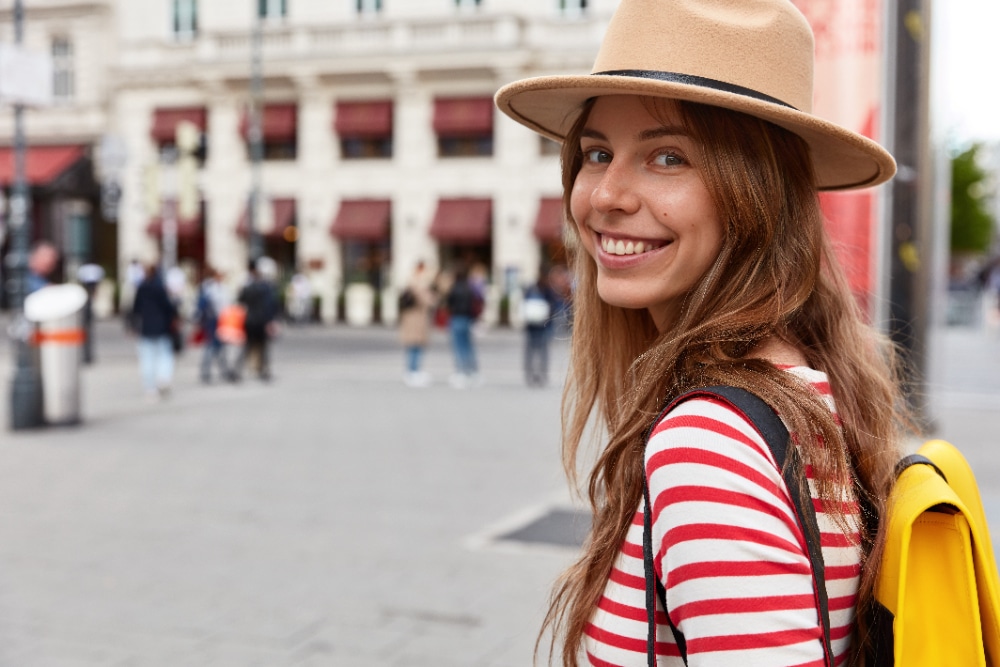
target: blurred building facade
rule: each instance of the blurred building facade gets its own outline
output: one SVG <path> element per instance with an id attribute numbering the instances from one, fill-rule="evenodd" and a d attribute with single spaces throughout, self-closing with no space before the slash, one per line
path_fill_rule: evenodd
<path id="1" fill-rule="evenodd" d="M 93 150 L 109 127 L 109 107 L 113 91 L 109 64 L 115 60 L 115 40 L 108 37 L 113 31 L 114 7 L 106 0 L 28 0 L 24 3 L 23 44 L 26 49 L 51 56 L 53 65 L 53 105 L 42 110 L 30 109 L 25 112 L 25 130 L 29 145 L 25 167 L 30 196 L 29 218 L 30 240 L 49 239 L 60 248 L 62 256 L 55 280 L 75 277 L 75 268 L 88 261 L 94 261 L 113 269 L 118 260 L 117 226 L 99 224 L 100 187 L 96 178 Z M 14 130 L 13 112 L 9 106 L 3 106 L 0 114 L 0 200 L 9 197 L 14 176 L 13 150 Z M 0 43 L 14 43 L 13 2 L 0 6 Z M 0 213 L 0 251 L 6 261 L 10 244 L 5 205 Z M 6 306 L 6 289 L 0 297 Z"/>
<path id="2" fill-rule="evenodd" d="M 286 278 L 297 270 L 308 275 L 323 321 L 392 321 L 395 290 L 405 283 L 417 261 L 445 270 L 459 261 L 482 265 L 491 284 L 488 318 L 499 318 L 503 297 L 534 278 L 541 265 L 564 261 L 560 230 L 558 148 L 493 110 L 492 95 L 504 83 L 526 76 L 589 70 L 615 0 L 26 0 L 26 46 L 53 54 L 58 105 L 27 114 L 28 137 L 35 156 L 46 146 L 68 146 L 87 175 L 87 191 L 65 196 L 68 217 L 86 218 L 92 243 L 76 253 L 122 278 L 131 259 L 146 261 L 163 253 L 163 197 L 170 181 L 187 203 L 168 215 L 177 218 L 176 260 L 194 277 L 204 266 L 216 267 L 234 284 L 243 278 L 248 257 L 248 203 L 256 181 L 248 140 L 256 25 L 261 79 L 262 160 L 258 171 L 259 210 L 254 222 L 266 254 L 278 261 Z M 198 128 L 187 169 L 165 169 L 163 159 L 176 145 L 178 125 Z M 35 217 L 35 236 L 49 236 L 67 248 L 66 223 Z M 120 184 L 120 199 L 101 209 L 100 179 Z M 61 184 L 52 165 L 32 183 L 41 191 Z M 10 10 L 0 10 L 4 41 L 10 36 Z M 9 114 L 2 114 L 0 137 L 11 137 Z M 71 79 L 58 94 L 60 72 Z"/>

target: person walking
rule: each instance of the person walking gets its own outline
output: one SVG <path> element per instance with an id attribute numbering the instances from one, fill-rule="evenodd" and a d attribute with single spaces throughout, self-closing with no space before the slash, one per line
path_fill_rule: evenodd
<path id="1" fill-rule="evenodd" d="M 272 281 L 274 277 L 273 261 L 265 256 L 249 263 L 249 280 L 239 293 L 238 301 L 245 309 L 244 329 L 245 337 L 244 347 L 233 375 L 234 380 L 241 379 L 244 366 L 248 363 L 261 380 L 268 381 L 272 379 L 272 373 L 270 365 L 269 343 L 275 332 L 276 321 L 279 311 L 277 295 Z"/>
<path id="2" fill-rule="evenodd" d="M 201 332 L 203 350 L 199 368 L 199 376 L 202 383 L 209 384 L 212 380 L 212 365 L 217 366 L 219 379 L 229 379 L 230 373 L 225 346 L 219 335 L 219 315 L 228 304 L 219 272 L 210 267 L 206 267 L 205 275 L 198 288 L 195 307 L 194 319 Z"/>
<path id="3" fill-rule="evenodd" d="M 455 372 L 451 377 L 450 382 L 456 389 L 481 384 L 472 329 L 482 309 L 482 297 L 470 282 L 468 268 L 462 263 L 455 272 L 454 279 L 445 296 L 445 305 L 448 312 L 448 326 L 455 365 Z"/>
<path id="4" fill-rule="evenodd" d="M 131 328 L 138 336 L 137 349 L 143 390 L 149 400 L 169 397 L 173 379 L 175 358 L 171 333 L 178 325 L 178 310 L 166 289 L 155 264 L 149 264 L 145 270 L 145 277 L 136 289 L 130 317 Z"/>
<path id="5" fill-rule="evenodd" d="M 51 284 L 53 275 L 58 267 L 60 255 L 58 249 L 51 241 L 41 240 L 32 246 L 28 259 L 28 270 L 25 278 L 26 282 L 26 294 L 32 293 Z"/>
<path id="6" fill-rule="evenodd" d="M 886 525 L 868 521 L 884 508 L 907 424 L 914 424 L 906 410 L 892 344 L 868 324 L 850 290 L 826 229 L 817 193 L 877 185 L 893 177 L 895 161 L 879 144 L 812 114 L 813 39 L 808 22 L 790 0 L 621 0 L 608 26 L 592 74 L 531 78 L 506 85 L 496 94 L 497 107 L 516 121 L 560 142 L 568 250 L 575 275 L 570 367 L 562 405 L 564 466 L 572 479 L 585 433 L 607 433 L 588 481 L 594 521 L 582 555 L 556 586 L 543 630 L 552 634 L 564 664 L 677 667 L 749 663 L 772 666 L 855 664 L 870 644 L 859 610 L 870 606 Z M 779 414 L 792 435 L 788 443 L 792 468 L 815 507 L 826 570 L 825 588 L 819 589 L 788 488 L 765 442 L 742 410 L 714 395 L 686 393 L 714 385 L 735 386 L 757 395 Z M 832 641 L 825 642 L 818 599 L 828 598 Z M 644 560 L 644 534 L 649 535 L 651 558 Z"/>
<path id="7" fill-rule="evenodd" d="M 524 365 L 526 384 L 531 387 L 544 387 L 548 380 L 549 344 L 553 332 L 556 297 L 548 283 L 547 275 L 542 272 L 536 282 L 526 288 L 521 306 L 521 314 L 524 322 L 525 336 Z"/>
<path id="8" fill-rule="evenodd" d="M 406 354 L 406 364 L 405 383 L 412 387 L 425 387 L 431 384 L 432 376 L 421 368 L 425 350 L 430 341 L 431 325 L 431 312 L 437 300 L 431 286 L 431 282 L 424 261 L 418 261 L 410 280 L 400 295 L 399 304 L 399 338 Z"/>

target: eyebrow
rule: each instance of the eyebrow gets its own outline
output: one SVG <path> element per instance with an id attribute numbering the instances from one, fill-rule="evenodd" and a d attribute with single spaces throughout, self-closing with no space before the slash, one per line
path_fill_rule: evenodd
<path id="1" fill-rule="evenodd" d="M 672 126 L 660 126 L 655 128 L 644 130 L 637 135 L 637 139 L 641 142 L 644 142 L 666 136 L 690 136 L 687 129 L 678 125 Z M 608 141 L 607 137 L 602 133 L 596 130 L 589 128 L 584 128 L 580 136 L 601 141 Z"/>

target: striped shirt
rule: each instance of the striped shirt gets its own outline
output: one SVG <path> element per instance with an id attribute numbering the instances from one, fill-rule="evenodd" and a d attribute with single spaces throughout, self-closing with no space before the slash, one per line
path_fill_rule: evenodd
<path id="1" fill-rule="evenodd" d="M 685 637 L 689 666 L 764 667 L 823 666 L 822 631 L 806 544 L 783 480 L 766 443 L 744 416 L 716 399 L 701 397 L 685 401 L 665 415 L 653 431 L 646 452 L 646 471 L 653 508 L 652 531 L 656 574 L 664 585 L 671 618 Z M 591 665 L 598 667 L 646 667 L 647 628 L 642 543 L 644 505 L 640 504 L 599 604 L 586 630 L 585 649 Z M 846 536 L 824 509 L 809 479 L 820 530 L 831 619 L 831 638 L 836 664 L 843 664 L 848 656 L 860 570 L 857 503 L 846 497 L 850 532 Z M 680 667 L 683 663 L 661 606 L 657 601 L 657 666 Z M 786 369 L 809 382 L 835 411 L 825 373 L 797 366 Z"/>

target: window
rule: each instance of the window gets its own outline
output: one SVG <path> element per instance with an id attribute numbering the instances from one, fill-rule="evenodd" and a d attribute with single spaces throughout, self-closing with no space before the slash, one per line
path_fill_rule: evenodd
<path id="1" fill-rule="evenodd" d="M 571 16 L 578 16 L 586 13 L 588 2 L 587 0 L 558 0 L 560 12 L 564 15 Z"/>
<path id="2" fill-rule="evenodd" d="M 433 125 L 438 141 L 438 153 L 440 157 L 487 157 L 493 155 L 493 103 L 491 97 L 474 98 L 437 98 L 435 102 Z"/>
<path id="3" fill-rule="evenodd" d="M 344 159 L 385 158 L 392 158 L 393 136 L 392 128 L 393 106 L 392 100 L 375 100 L 373 101 L 343 101 L 337 103 L 334 130 L 340 138 L 341 154 Z"/>
<path id="4" fill-rule="evenodd" d="M 258 0 L 258 15 L 260 18 L 271 19 L 283 18 L 287 16 L 287 0 Z"/>
<path id="5" fill-rule="evenodd" d="M 197 133 L 193 138 L 192 145 L 188 147 L 192 152 L 199 166 L 203 166 L 207 156 L 206 130 L 207 126 L 207 110 L 203 107 L 166 107 L 154 109 L 150 131 L 150 135 L 161 151 L 166 148 L 177 149 L 176 143 L 178 126 L 183 122 L 189 123 L 195 127 Z"/>
<path id="6" fill-rule="evenodd" d="M 173 0 L 173 27 L 175 39 L 192 39 L 197 33 L 197 0 Z"/>
<path id="7" fill-rule="evenodd" d="M 260 117 L 262 158 L 269 161 L 274 160 L 295 160 L 297 156 L 297 104 L 264 104 Z M 250 126 L 249 109 L 244 115 L 240 124 L 240 131 L 247 143 L 249 158 L 253 158 L 249 134 Z"/>
<path id="8" fill-rule="evenodd" d="M 53 96 L 56 102 L 73 100 L 75 93 L 75 84 L 73 55 L 73 45 L 69 38 L 64 36 L 59 36 L 52 39 L 51 50 L 53 73 Z"/>
<path id="9" fill-rule="evenodd" d="M 380 12 L 383 4 L 382 0 L 355 0 L 356 4 L 356 11 L 358 15 L 371 14 L 376 14 Z"/>

